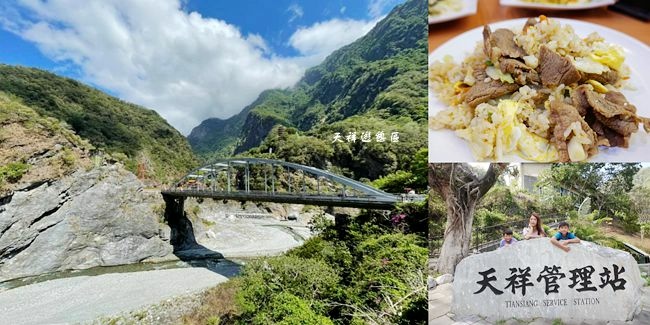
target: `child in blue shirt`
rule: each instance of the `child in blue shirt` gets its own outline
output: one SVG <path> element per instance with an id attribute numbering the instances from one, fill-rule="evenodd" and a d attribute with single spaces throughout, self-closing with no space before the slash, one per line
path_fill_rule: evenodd
<path id="1" fill-rule="evenodd" d="M 571 251 L 567 244 L 574 243 L 579 243 L 580 239 L 574 234 L 569 231 L 569 224 L 563 221 L 559 223 L 558 228 L 558 232 L 551 239 L 552 244 L 567 252 Z"/>
<path id="2" fill-rule="evenodd" d="M 505 229 L 503 233 L 503 238 L 500 243 L 499 246 L 499 248 L 506 247 L 504 246 L 509 246 L 517 242 L 518 241 L 514 238 L 513 237 L 513 233 L 511 229 Z"/>

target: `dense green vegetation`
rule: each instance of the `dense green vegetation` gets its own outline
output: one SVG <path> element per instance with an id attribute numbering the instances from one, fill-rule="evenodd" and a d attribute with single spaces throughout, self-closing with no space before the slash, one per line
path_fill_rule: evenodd
<path id="1" fill-rule="evenodd" d="M 365 116 L 355 116 L 339 122 L 322 126 L 311 132 L 301 132 L 296 129 L 278 126 L 272 129 L 269 134 L 260 145 L 241 155 L 280 159 L 324 169 L 332 170 L 356 179 L 375 179 L 402 171 L 401 177 L 405 182 L 400 185 L 392 174 L 392 178 L 381 181 L 390 191 L 402 192 L 404 187 L 415 187 L 426 190 L 426 181 L 424 177 L 418 178 L 404 172 L 417 166 L 421 172 L 426 171 L 426 152 L 427 142 L 425 125 L 403 117 L 393 119 Z M 353 143 L 345 141 L 333 143 L 332 137 L 336 132 L 346 136 L 350 132 L 357 132 L 357 141 Z M 371 131 L 373 142 L 363 142 L 359 139 L 364 131 Z M 375 142 L 376 134 L 379 130 L 385 132 L 388 139 L 384 142 Z M 390 132 L 399 132 L 400 142 L 390 142 Z"/>
<path id="2" fill-rule="evenodd" d="M 647 207 L 650 190 L 650 168 L 641 169 L 640 164 L 591 163 L 587 164 L 554 164 L 540 175 L 534 193 L 512 186 L 507 186 L 503 179 L 494 186 L 478 204 L 474 217 L 473 227 L 478 230 L 471 239 L 483 242 L 500 238 L 503 228 L 512 227 L 516 238 L 532 212 L 540 213 L 544 224 L 559 220 L 568 220 L 571 226 L 571 231 L 582 239 L 615 248 L 622 248 L 621 238 L 611 234 L 612 229 L 618 229 L 628 236 L 627 239 L 645 236 L 644 229 L 650 229 L 650 216 Z M 439 198 L 434 196 L 429 204 L 431 218 L 430 231 L 439 235 L 430 242 L 432 250 L 438 249 L 443 242 L 439 239 L 444 232 L 445 214 L 445 205 Z M 549 235 L 555 234 L 556 230 L 546 226 L 545 229 Z"/>
<path id="3" fill-rule="evenodd" d="M 425 285 L 427 250 L 424 246 L 427 220 L 425 203 L 405 205 L 387 215 L 376 212 L 367 212 L 336 225 L 324 218 L 314 221 L 313 228 L 320 234 L 282 256 L 258 259 L 246 264 L 242 275 L 227 285 L 214 288 L 204 297 L 202 306 L 184 318 L 185 323 L 192 324 L 328 324 L 425 324 L 427 315 L 427 305 Z"/>
<path id="4" fill-rule="evenodd" d="M 403 192 L 406 187 L 422 192 L 426 189 L 427 138 L 426 133 L 427 74 L 425 1 L 409 0 L 394 10 L 363 38 L 333 53 L 320 65 L 309 70 L 292 90 L 268 90 L 239 114 L 225 121 L 216 119 L 206 120 L 189 138 L 195 151 L 205 160 L 236 154 L 280 159 L 326 169 L 367 182 L 374 181 L 374 186 L 390 192 Z M 427 260 L 426 238 L 428 217 L 425 202 L 400 205 L 389 213 L 365 211 L 355 218 L 343 218 L 334 223 L 323 218 L 314 221 L 313 228 L 319 234 L 283 256 L 258 259 L 247 263 L 241 276 L 212 290 L 201 306 L 186 317 L 185 322 L 201 324 L 420 324 L 426 323 L 427 311 L 425 271 Z M 71 130 L 91 143 L 96 148 L 124 161 L 133 172 L 139 163 L 148 162 L 158 180 L 170 180 L 196 165 L 183 137 L 154 112 L 118 100 L 70 79 L 62 78 L 36 69 L 0 66 L 0 90 L 11 94 L 33 108 L 41 116 L 65 122 Z M 74 163 L 74 157 L 63 151 L 62 164 Z M 7 175 L 23 171 L 22 166 L 12 165 Z M 372 139 L 369 143 L 360 140 L 363 132 L 370 132 Z M 357 141 L 345 142 L 345 136 L 356 132 Z M 399 142 L 391 142 L 391 132 L 399 133 Z M 342 142 L 332 142 L 336 132 L 344 137 Z M 376 140 L 377 132 L 383 132 L 386 139 L 382 142 Z"/>
<path id="5" fill-rule="evenodd" d="M 144 164 L 149 170 L 150 176 L 158 180 L 172 180 L 196 164 L 195 159 L 186 139 L 155 112 L 117 99 L 80 83 L 74 80 L 57 76 L 48 72 L 37 69 L 4 65 L 0 65 L 0 91 L 11 94 L 33 109 L 42 116 L 55 118 L 68 124 L 75 133 L 87 140 L 98 149 L 118 157 L 125 157 L 127 167 L 135 171 L 138 163 Z"/>
<path id="6" fill-rule="evenodd" d="M 364 37 L 334 52 L 321 64 L 308 70 L 293 89 L 267 91 L 239 114 L 227 120 L 211 119 L 205 121 L 188 136 L 192 147 L 202 158 L 210 160 L 219 157 L 228 157 L 235 153 L 258 156 L 264 155 L 296 162 L 293 158 L 316 163 L 315 167 L 339 168 L 350 177 L 375 179 L 405 169 L 419 150 L 426 147 L 427 67 L 426 41 L 427 27 L 424 15 L 426 7 L 425 1 L 411 0 L 396 8 Z M 390 140 L 390 132 L 400 132 L 400 143 L 375 143 L 374 136 L 382 130 Z M 356 131 L 357 143 L 332 143 L 336 131 L 343 136 Z M 372 132 L 373 142 L 362 143 L 359 139 L 364 131 Z M 395 175 L 408 183 L 419 182 L 408 175 Z M 279 125 L 289 130 L 283 139 L 277 132 Z M 313 147 L 314 153 L 305 152 Z"/>
<path id="7" fill-rule="evenodd" d="M 0 125 L 4 126 L 13 123 L 18 123 L 35 133 L 41 131 L 48 133 L 51 136 L 60 135 L 67 140 L 73 145 L 87 150 L 91 150 L 95 148 L 72 131 L 69 125 L 55 118 L 41 115 L 33 108 L 22 103 L 20 98 L 0 91 Z M 0 142 L 1 142 L 13 136 L 3 129 L 0 129 Z"/>

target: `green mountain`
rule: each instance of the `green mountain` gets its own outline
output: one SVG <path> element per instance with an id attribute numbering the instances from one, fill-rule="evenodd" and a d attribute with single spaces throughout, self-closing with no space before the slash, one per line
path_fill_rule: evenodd
<path id="1" fill-rule="evenodd" d="M 217 118 L 212 118 L 204 120 L 200 125 L 194 128 L 188 138 L 194 151 L 198 153 L 204 153 L 207 157 L 211 156 L 218 157 L 226 157 L 231 155 L 239 143 L 241 132 L 247 117 L 253 108 L 257 108 L 255 112 L 261 111 L 261 105 L 268 105 L 273 102 L 274 98 L 282 96 L 281 93 L 287 93 L 287 91 L 274 89 L 264 91 L 260 95 L 253 103 L 246 107 L 239 113 L 230 118 L 225 120 Z"/>
<path id="2" fill-rule="evenodd" d="M 365 36 L 333 53 L 321 64 L 308 70 L 303 77 L 291 90 L 268 90 L 240 113 L 226 120 L 208 119 L 192 131 L 188 139 L 194 151 L 205 160 L 237 154 L 262 155 L 294 161 L 307 160 L 322 168 L 346 167 L 341 171 L 357 178 L 376 178 L 403 168 L 409 163 L 417 150 L 426 148 L 427 68 L 427 25 L 426 21 L 427 5 L 425 0 L 409 0 L 394 9 Z M 400 132 L 400 143 L 366 143 L 332 143 L 335 132 L 345 135 L 355 131 L 358 138 L 364 131 L 370 131 L 374 137 L 381 130 L 389 137 L 391 132 Z"/>
<path id="3" fill-rule="evenodd" d="M 135 172 L 139 165 L 145 168 L 148 176 L 160 181 L 171 181 L 196 165 L 196 159 L 186 139 L 154 111 L 115 98 L 72 79 L 61 77 L 39 69 L 5 65 L 0 64 L 0 91 L 14 96 L 43 117 L 51 117 L 64 122 L 80 137 L 87 140 L 96 148 L 111 155 L 115 158 L 124 161 L 129 169 Z"/>

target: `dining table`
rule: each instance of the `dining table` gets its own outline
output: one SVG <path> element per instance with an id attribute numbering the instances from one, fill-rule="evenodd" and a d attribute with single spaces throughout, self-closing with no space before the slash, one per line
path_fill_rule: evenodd
<path id="1" fill-rule="evenodd" d="M 543 15 L 550 17 L 566 18 L 584 21 L 608 27 L 626 34 L 650 46 L 650 22 L 645 22 L 612 10 L 607 7 L 579 10 L 546 10 L 501 6 L 498 0 L 477 0 L 478 2 L 476 14 L 455 20 L 429 25 L 428 36 L 428 47 L 429 53 L 447 41 L 464 32 L 483 25 L 504 20 L 528 17 L 536 17 Z"/>

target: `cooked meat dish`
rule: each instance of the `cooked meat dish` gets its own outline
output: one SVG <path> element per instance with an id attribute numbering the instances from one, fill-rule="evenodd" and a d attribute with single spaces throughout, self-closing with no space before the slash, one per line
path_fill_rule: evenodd
<path id="1" fill-rule="evenodd" d="M 436 94 L 451 107 L 437 115 L 432 122 L 432 128 L 452 128 L 461 137 L 469 141 L 471 149 L 479 159 L 499 159 L 511 151 L 527 159 L 539 161 L 581 161 L 597 154 L 600 146 L 628 148 L 631 135 L 639 131 L 639 123 L 647 133 L 650 128 L 650 119 L 637 115 L 637 109 L 619 90 L 629 76 L 629 69 L 624 64 L 623 50 L 606 42 L 596 34 L 592 34 L 574 44 L 563 40 L 576 38 L 572 29 L 540 15 L 539 19 L 528 19 L 521 30 L 501 28 L 494 30 L 484 25 L 482 43 L 459 67 L 451 58 L 432 64 L 430 77 Z"/>

